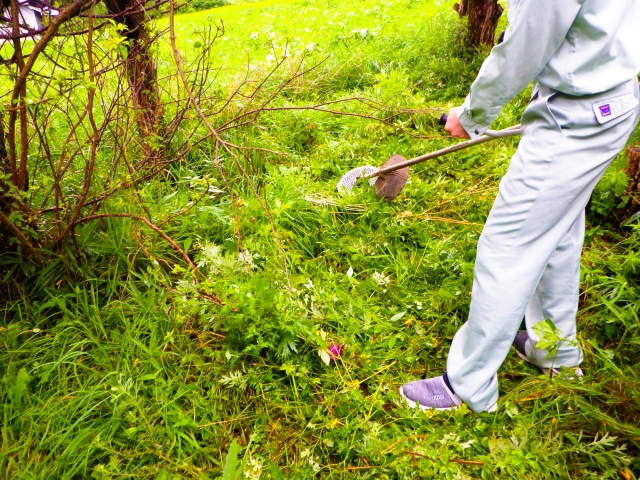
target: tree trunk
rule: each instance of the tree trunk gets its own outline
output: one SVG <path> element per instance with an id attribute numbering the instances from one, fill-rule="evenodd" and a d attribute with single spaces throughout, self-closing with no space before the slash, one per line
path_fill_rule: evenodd
<path id="1" fill-rule="evenodd" d="M 468 26 L 467 45 L 477 50 L 483 46 L 493 46 L 495 42 L 496 29 L 503 10 L 497 0 L 461 0 L 461 3 L 455 4 L 454 9 L 458 12 L 461 17 L 468 16 Z"/>
<path id="2" fill-rule="evenodd" d="M 138 124 L 145 135 L 152 134 L 161 116 L 161 110 L 157 80 L 157 69 L 150 51 L 151 39 L 145 24 L 145 17 L 143 5 L 139 0 L 105 0 L 105 4 L 109 12 L 114 16 L 114 21 L 127 25 L 127 31 L 123 34 L 130 42 L 126 59 L 127 76 L 132 93 Z"/>
<path id="3" fill-rule="evenodd" d="M 626 193 L 632 201 L 628 206 L 624 208 L 624 212 L 622 212 L 621 219 L 623 221 L 629 218 L 640 211 L 640 145 L 630 145 L 627 150 L 628 156 L 628 161 L 625 173 L 629 178 L 629 183 L 626 190 Z"/>
<path id="4" fill-rule="evenodd" d="M 5 176 L 10 177 L 12 171 L 6 146 L 6 140 L 4 124 L 4 118 L 0 117 L 0 174 L 4 174 Z M 10 207 L 13 203 L 14 199 L 10 195 L 10 187 L 3 177 L 0 181 L 0 212 L 8 215 L 11 211 Z"/>

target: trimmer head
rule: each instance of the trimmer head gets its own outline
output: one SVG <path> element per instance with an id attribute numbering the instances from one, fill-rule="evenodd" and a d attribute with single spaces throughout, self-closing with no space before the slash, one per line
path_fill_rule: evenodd
<path id="1" fill-rule="evenodd" d="M 375 185 L 377 196 L 388 203 L 398 196 L 408 179 L 409 167 L 430 159 L 436 158 L 499 138 L 513 137 L 521 134 L 520 124 L 500 131 L 487 130 L 484 135 L 448 147 L 407 160 L 402 155 L 396 154 L 391 157 L 378 169 L 370 166 L 358 167 L 346 173 L 340 180 L 337 187 L 339 191 L 345 190 L 351 191 L 360 178 L 368 179 L 370 185 Z M 442 126 L 447 122 L 444 114 L 440 122 Z"/>
<path id="2" fill-rule="evenodd" d="M 367 165 L 365 166 L 358 167 L 349 171 L 343 175 L 337 185 L 337 190 L 340 192 L 344 190 L 350 192 L 355 186 L 360 178 L 364 177 L 366 175 L 376 172 L 378 169 L 372 166 Z M 376 177 L 368 178 L 369 185 L 372 186 L 376 183 Z"/>
<path id="3" fill-rule="evenodd" d="M 368 178 L 368 182 L 370 186 L 375 186 L 377 196 L 387 202 L 389 202 L 396 198 L 408 180 L 409 166 L 395 171 Z M 360 179 L 367 175 L 377 172 L 379 168 L 368 166 L 358 167 L 347 172 L 340 180 L 337 186 L 338 191 L 351 191 Z M 380 168 L 385 168 L 402 162 L 406 160 L 402 155 L 396 154 L 389 158 Z"/>

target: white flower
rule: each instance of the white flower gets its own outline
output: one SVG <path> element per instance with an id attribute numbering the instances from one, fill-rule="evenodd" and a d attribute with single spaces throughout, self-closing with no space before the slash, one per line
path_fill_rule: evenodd
<path id="1" fill-rule="evenodd" d="M 253 457 L 251 453 L 249 453 L 249 458 L 246 466 L 243 473 L 244 473 L 245 477 L 251 480 L 259 480 L 262 472 L 263 466 L 261 462 Z"/>
<path id="2" fill-rule="evenodd" d="M 252 255 L 249 250 L 245 249 L 244 252 L 242 252 L 238 253 L 238 259 L 242 262 L 246 264 L 250 269 L 255 269 L 256 265 L 254 263 L 254 258 L 258 257 L 256 256 L 258 255 Z"/>
<path id="3" fill-rule="evenodd" d="M 387 285 L 390 281 L 389 277 L 383 274 L 376 271 L 372 274 L 372 276 L 371 277 L 373 281 L 377 283 L 378 285 L 383 286 Z"/>
<path id="4" fill-rule="evenodd" d="M 369 33 L 369 30 L 365 28 L 366 29 L 359 29 L 353 30 L 349 33 L 354 34 L 359 34 L 361 38 L 366 38 Z"/>

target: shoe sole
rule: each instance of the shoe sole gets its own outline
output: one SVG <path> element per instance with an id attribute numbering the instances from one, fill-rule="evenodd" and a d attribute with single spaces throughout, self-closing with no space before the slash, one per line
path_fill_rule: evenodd
<path id="1" fill-rule="evenodd" d="M 453 410 L 457 409 L 460 405 L 456 405 L 449 407 L 440 408 L 434 407 L 430 407 L 421 405 L 417 402 L 411 400 L 405 395 L 403 391 L 402 385 L 399 389 L 400 396 L 406 401 L 410 408 L 414 408 L 419 407 L 423 411 L 433 410 L 440 411 L 446 411 Z M 485 411 L 491 414 L 497 410 L 497 403 L 495 403 Z"/>
<path id="2" fill-rule="evenodd" d="M 551 378 L 556 376 L 561 375 L 561 371 L 556 368 L 546 368 L 540 367 L 532 363 L 526 356 L 516 349 L 515 349 L 517 354 L 519 357 L 540 370 L 545 375 Z M 582 377 L 583 373 L 580 368 L 576 367 L 574 371 L 577 377 Z M 569 380 L 573 380 L 574 378 L 570 376 L 564 376 Z"/>

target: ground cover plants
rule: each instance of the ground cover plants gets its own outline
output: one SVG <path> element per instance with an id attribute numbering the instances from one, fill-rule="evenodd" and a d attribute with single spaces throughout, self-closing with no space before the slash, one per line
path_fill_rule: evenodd
<path id="1" fill-rule="evenodd" d="M 610 214 L 620 201 L 624 157 L 614 164 L 594 196 L 584 252 L 579 339 L 585 352 L 583 380 L 548 379 L 511 354 L 500 372 L 501 397 L 497 414 L 473 414 L 464 408 L 451 413 L 414 412 L 401 403 L 396 389 L 405 381 L 443 373 L 448 345 L 467 315 L 476 241 L 518 139 L 501 140 L 417 166 L 401 195 L 389 205 L 365 187 L 340 197 L 334 187 L 343 172 L 363 164 L 379 165 L 394 152 L 410 157 L 451 144 L 436 123 L 440 112 L 461 102 L 483 59 L 460 48 L 461 30 L 451 2 L 422 0 L 343 0 L 270 0 L 175 16 L 173 30 L 188 75 L 191 61 L 210 46 L 210 77 L 200 77 L 203 93 L 196 105 L 175 113 L 183 120 L 171 135 L 172 161 L 145 182 L 145 170 L 115 164 L 116 150 L 135 157 L 144 151 L 134 122 L 115 128 L 95 158 L 97 196 L 106 177 L 139 184 L 113 192 L 37 269 L 14 250 L 2 254 L 2 319 L 0 325 L 1 478 L 189 479 L 424 478 L 636 478 L 640 470 L 640 398 L 638 322 L 640 228 L 610 223 Z M 168 32 L 158 43 L 159 76 L 166 80 L 164 95 L 185 98 Z M 503 111 L 495 127 L 515 125 L 528 100 L 526 91 Z M 252 148 L 233 158 L 210 133 L 201 112 L 229 143 Z M 45 179 L 35 178 L 28 202 L 47 206 Z M 79 165 L 62 195 L 76 195 L 86 177 Z M 51 136 L 50 149 L 60 151 L 65 135 Z M 253 120 L 240 128 L 223 130 L 229 120 L 238 125 L 248 116 Z M 57 226 L 43 221 L 38 234 L 44 237 Z M 104 40 L 119 43 L 116 25 Z M 171 28 L 168 18 L 160 18 L 157 29 Z"/>

